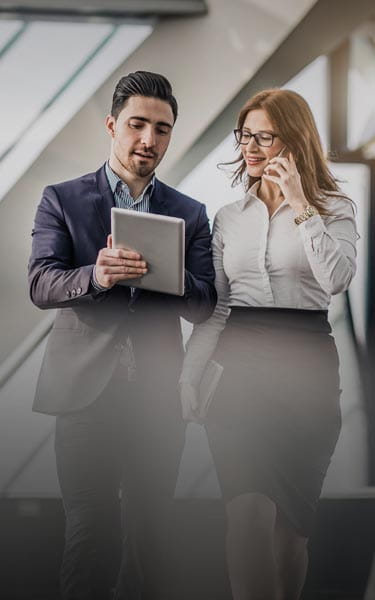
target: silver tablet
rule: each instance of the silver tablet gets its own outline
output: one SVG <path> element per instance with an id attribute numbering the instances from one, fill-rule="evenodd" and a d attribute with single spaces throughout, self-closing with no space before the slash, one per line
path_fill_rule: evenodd
<path id="1" fill-rule="evenodd" d="M 139 252 L 147 264 L 148 272 L 144 276 L 118 282 L 123 285 L 182 296 L 184 292 L 185 227 L 184 219 L 118 208 L 111 208 L 111 224 L 113 243 L 113 247 L 133 250 Z"/>

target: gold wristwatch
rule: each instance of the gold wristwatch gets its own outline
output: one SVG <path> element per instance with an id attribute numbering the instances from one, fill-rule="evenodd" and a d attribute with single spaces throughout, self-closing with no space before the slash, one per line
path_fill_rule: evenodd
<path id="1" fill-rule="evenodd" d="M 313 216 L 319 214 L 319 212 L 315 206 L 308 204 L 302 213 L 300 214 L 296 217 L 294 219 L 295 224 L 298 225 L 307 220 Z"/>

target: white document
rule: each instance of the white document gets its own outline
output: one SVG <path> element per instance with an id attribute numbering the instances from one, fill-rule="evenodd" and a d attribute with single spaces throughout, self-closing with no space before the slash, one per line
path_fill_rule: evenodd
<path id="1" fill-rule="evenodd" d="M 215 361 L 213 360 L 209 360 L 198 388 L 200 412 L 200 415 L 203 419 L 206 415 L 220 380 L 224 367 Z"/>

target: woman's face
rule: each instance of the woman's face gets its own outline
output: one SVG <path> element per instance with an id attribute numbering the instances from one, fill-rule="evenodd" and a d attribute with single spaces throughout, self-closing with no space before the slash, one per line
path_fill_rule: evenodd
<path id="1" fill-rule="evenodd" d="M 271 146 L 266 147 L 257 144 L 254 137 L 251 137 L 247 145 L 241 145 L 242 154 L 245 161 L 248 174 L 252 177 L 257 178 L 262 176 L 264 169 L 272 158 L 278 155 L 285 147 L 279 137 L 275 137 Z M 253 134 L 260 133 L 277 134 L 265 110 L 261 109 L 249 111 L 246 117 L 242 129 L 245 132 Z"/>

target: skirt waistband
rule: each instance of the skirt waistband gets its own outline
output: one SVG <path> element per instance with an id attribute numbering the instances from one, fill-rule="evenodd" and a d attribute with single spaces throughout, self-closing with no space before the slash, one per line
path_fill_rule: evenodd
<path id="1" fill-rule="evenodd" d="M 232 306 L 230 315 L 228 320 L 228 324 L 239 325 L 243 327 L 255 325 L 262 325 L 269 327 L 307 330 L 315 332 L 331 333 L 331 328 L 328 321 L 328 310 L 314 310 L 271 307 L 252 307 Z"/>

